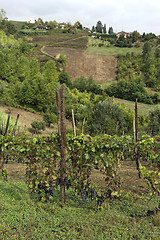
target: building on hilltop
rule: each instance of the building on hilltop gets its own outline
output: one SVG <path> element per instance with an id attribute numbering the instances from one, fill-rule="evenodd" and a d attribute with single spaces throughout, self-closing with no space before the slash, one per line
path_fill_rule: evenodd
<path id="1" fill-rule="evenodd" d="M 125 38 L 127 38 L 131 37 L 132 34 L 130 33 L 124 32 L 126 31 L 121 31 L 120 33 L 119 31 L 116 35 L 117 39 L 118 38 L 122 35 L 124 35 Z"/>

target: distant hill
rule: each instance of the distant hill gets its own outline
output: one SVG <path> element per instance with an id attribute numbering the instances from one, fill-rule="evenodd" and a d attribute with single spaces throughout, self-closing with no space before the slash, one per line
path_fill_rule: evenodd
<path id="1" fill-rule="evenodd" d="M 11 20 L 10 22 L 14 25 L 17 30 L 19 30 L 23 28 L 24 24 L 26 24 L 26 22 L 22 21 L 15 21 Z"/>

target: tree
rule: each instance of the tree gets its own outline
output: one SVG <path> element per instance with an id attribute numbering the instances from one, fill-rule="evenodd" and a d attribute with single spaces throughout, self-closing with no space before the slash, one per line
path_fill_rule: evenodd
<path id="1" fill-rule="evenodd" d="M 67 62 L 66 56 L 62 54 L 60 54 L 57 60 L 57 62 L 63 65 L 63 67 L 65 67 Z"/>
<path id="2" fill-rule="evenodd" d="M 92 121 L 91 125 L 90 132 L 94 134 L 118 134 L 118 132 L 122 134 L 123 129 L 124 131 L 125 124 L 125 120 L 123 114 L 123 110 L 116 104 L 114 104 L 106 99 L 102 102 L 99 102 L 94 108 L 92 114 Z"/>
<path id="3" fill-rule="evenodd" d="M 132 47 L 131 40 L 124 37 L 126 36 L 123 34 L 121 35 L 120 36 L 116 42 L 116 46 L 121 47 Z"/>
<path id="4" fill-rule="evenodd" d="M 82 24 L 78 21 L 74 23 L 74 27 L 78 29 L 82 29 Z"/>
<path id="5" fill-rule="evenodd" d="M 56 87 L 58 80 L 58 74 L 56 66 L 55 61 L 51 60 L 49 61 L 47 61 L 44 66 L 42 72 L 42 76 L 43 74 L 44 79 L 47 83 L 51 82 L 55 84 Z"/>
<path id="6" fill-rule="evenodd" d="M 94 26 L 92 26 L 92 32 L 95 32 L 96 30 Z"/>
<path id="7" fill-rule="evenodd" d="M 140 36 L 139 32 L 137 31 L 133 31 L 132 34 L 132 41 L 133 43 L 137 41 Z"/>
<path id="8" fill-rule="evenodd" d="M 147 129 L 148 133 L 152 136 L 160 134 L 160 107 L 157 107 L 155 108 L 151 111 L 149 113 L 149 123 Z"/>
<path id="9" fill-rule="evenodd" d="M 0 12 L 0 20 L 1 22 L 4 18 L 5 20 L 6 15 L 6 11 L 3 9 L 1 9 Z"/>
<path id="10" fill-rule="evenodd" d="M 149 55 L 150 55 L 151 51 L 151 44 L 148 42 L 144 43 L 144 44 L 142 52 L 144 58 L 145 57 Z"/>
<path id="11" fill-rule="evenodd" d="M 108 34 L 113 35 L 114 31 L 113 33 L 113 28 L 111 27 L 109 27 Z"/>
<path id="12" fill-rule="evenodd" d="M 31 125 L 32 129 L 34 132 L 34 133 L 38 134 L 39 132 L 39 131 L 43 130 L 44 132 L 45 128 L 45 123 L 42 121 L 38 121 L 36 120 L 32 122 Z"/>
<path id="13" fill-rule="evenodd" d="M 105 35 L 107 31 L 106 30 L 106 24 L 105 25 L 104 23 L 103 32 Z"/>
<path id="14" fill-rule="evenodd" d="M 48 26 L 49 28 L 53 29 L 57 27 L 58 23 L 54 20 L 55 21 L 49 21 Z"/>
<path id="15" fill-rule="evenodd" d="M 43 28 L 44 27 L 44 23 L 42 19 L 40 18 L 38 18 L 35 23 L 36 28 Z"/>
<path id="16" fill-rule="evenodd" d="M 156 58 L 160 58 L 160 49 L 158 47 L 157 49 L 156 47 L 155 52 L 154 54 Z"/>
<path id="17" fill-rule="evenodd" d="M 70 77 L 67 72 L 61 72 L 59 76 L 59 80 L 60 84 L 64 84 L 65 83 L 67 87 L 71 88 L 72 87 L 72 83 L 70 79 Z"/>
<path id="18" fill-rule="evenodd" d="M 18 59 L 16 63 L 16 72 L 17 76 L 22 83 L 29 75 L 30 69 L 29 65 L 29 61 L 28 58 L 23 55 L 19 58 Z"/>
<path id="19" fill-rule="evenodd" d="M 96 27 L 96 32 L 101 33 L 102 33 L 103 26 L 101 21 L 98 21 Z"/>
<path id="20" fill-rule="evenodd" d="M 45 114 L 43 119 L 46 124 L 50 127 L 51 125 L 52 124 L 56 122 L 57 121 L 57 117 L 55 113 L 52 113 L 47 111 Z"/>

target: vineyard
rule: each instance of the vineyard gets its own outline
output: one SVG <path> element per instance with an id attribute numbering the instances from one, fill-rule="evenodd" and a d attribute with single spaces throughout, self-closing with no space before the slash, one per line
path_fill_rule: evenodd
<path id="1" fill-rule="evenodd" d="M 60 187 L 61 183 L 65 188 L 65 205 L 64 209 L 68 208 L 68 204 L 72 203 L 74 206 L 78 203 L 79 206 L 85 206 L 86 210 L 92 209 L 95 213 L 100 210 L 106 211 L 110 211 L 114 206 L 120 208 L 122 212 L 127 210 L 130 217 L 143 220 L 150 216 L 159 216 L 159 201 L 160 185 L 159 181 L 160 145 L 156 140 L 145 136 L 136 144 L 131 137 L 127 136 L 121 137 L 105 135 L 101 137 L 94 137 L 82 135 L 75 137 L 67 135 L 67 154 L 65 170 L 65 176 L 62 183 L 60 178 L 61 164 L 61 155 L 60 144 L 58 135 L 35 137 L 21 136 L 17 137 L 8 135 L 5 137 L 1 137 L 0 141 L 1 147 L 1 153 L 8 165 L 10 161 L 26 166 L 26 176 L 24 180 L 27 184 L 29 191 L 30 198 L 37 204 L 45 207 L 54 204 L 56 208 L 61 205 Z M 136 159 L 137 155 L 135 149 L 139 147 L 139 160 L 143 162 L 143 166 L 140 167 L 141 179 L 145 179 L 148 183 L 149 192 L 144 195 L 143 192 L 130 198 L 127 192 L 123 191 L 121 187 L 122 183 L 119 174 L 119 169 L 123 168 L 123 164 L 127 159 L 131 166 Z M 7 172 L 5 168 L 2 168 L 1 183 L 2 189 L 8 186 L 7 179 Z M 110 229 L 107 233 L 110 236 L 118 236 L 120 233 L 125 236 L 126 229 L 120 229 L 115 231 Z M 158 230 L 156 226 L 148 228 L 151 230 L 143 234 L 148 240 L 150 235 L 154 235 L 148 232 L 157 232 Z M 100 176 L 99 181 L 95 178 L 95 171 Z M 133 237 L 138 235 L 131 231 L 129 236 Z M 144 204 L 147 199 L 148 208 Z M 5 234 L 1 228 L 1 233 Z M 159 239 L 155 237 L 150 239 Z M 136 203 L 138 198 L 139 204 Z"/>
<path id="2" fill-rule="evenodd" d="M 121 57 L 121 68 L 117 58 L 110 56 L 87 55 L 87 46 L 88 38 L 79 31 L 75 34 L 65 33 L 59 29 L 41 34 L 27 29 L 24 33 L 25 42 L 18 40 L 1 32 L 1 53 L 0 76 L 1 104 L 8 104 L 0 108 L 7 113 L 5 123 L 0 118 L 0 239 L 81 239 L 101 240 L 112 239 L 160 239 L 159 227 L 160 223 L 160 154 L 159 123 L 160 109 L 156 109 L 149 114 L 147 109 L 152 109 L 154 105 L 141 105 L 145 116 L 138 114 L 137 105 L 137 99 L 144 98 L 154 104 L 159 102 L 158 94 L 147 95 L 141 82 L 139 88 L 135 78 L 131 85 L 125 85 L 123 80 L 118 82 L 105 89 L 96 83 L 100 83 L 107 86 L 121 76 L 132 76 L 129 72 L 125 73 L 128 62 L 133 66 L 132 72 L 137 69 L 142 69 L 135 64 L 139 58 L 131 54 Z M 135 93 L 132 100 L 136 99 L 136 104 L 130 102 L 129 109 L 135 109 L 135 114 L 123 105 L 114 103 L 113 93 L 125 97 L 123 101 L 126 105 L 126 99 L 131 100 L 131 93 Z M 33 128 L 35 117 L 37 125 L 45 122 L 47 130 L 42 133 L 43 128 Z M 26 113 L 23 108 L 36 113 L 36 116 Z M 107 52 L 109 47 L 99 45 L 95 48 L 105 48 Z M 118 92 L 123 88 L 118 86 L 119 82 L 124 86 L 123 92 Z M 37 129 L 28 134 L 27 131 Z M 144 135 L 147 131 L 151 135 Z M 12 120 L 13 115 L 16 121 Z M 116 48 L 111 46 L 111 50 Z M 115 99 L 119 102 L 123 100 Z"/>

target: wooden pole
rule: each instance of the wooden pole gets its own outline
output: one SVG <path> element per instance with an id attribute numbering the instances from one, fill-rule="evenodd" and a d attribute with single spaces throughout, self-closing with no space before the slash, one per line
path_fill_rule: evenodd
<path id="1" fill-rule="evenodd" d="M 137 145 L 136 143 L 135 154 L 136 158 L 136 162 L 138 173 L 139 178 L 141 178 L 141 174 L 140 167 L 141 163 L 140 165 L 140 150 L 138 144 L 138 111 L 137 100 L 136 98 L 135 107 L 135 138 Z"/>
<path id="2" fill-rule="evenodd" d="M 59 88 L 56 88 L 56 94 L 57 108 L 57 118 L 58 132 L 59 138 L 61 135 L 61 124 L 60 109 L 60 99 L 59 92 Z"/>
<path id="3" fill-rule="evenodd" d="M 84 134 L 84 127 L 86 119 L 86 117 L 84 117 L 82 125 L 82 134 Z"/>
<path id="4" fill-rule="evenodd" d="M 72 108 L 72 123 L 73 131 L 73 135 L 76 136 L 76 129 L 74 115 L 74 110 Z"/>
<path id="5" fill-rule="evenodd" d="M 60 95 L 61 103 L 60 107 L 61 111 L 61 154 L 60 171 L 60 183 L 61 201 L 61 206 L 64 206 L 65 202 L 65 187 L 64 182 L 66 171 L 66 148 L 67 144 L 66 135 L 66 128 L 65 111 L 65 85 L 62 85 L 61 89 L 60 87 Z"/>
<path id="6" fill-rule="evenodd" d="M 6 136 L 9 126 L 10 118 L 10 114 L 9 112 L 7 122 L 4 134 L 4 136 Z"/>
<path id="7" fill-rule="evenodd" d="M 133 116 L 133 134 L 134 142 L 136 140 L 135 127 L 135 116 Z"/>
<path id="8" fill-rule="evenodd" d="M 135 137 L 137 143 L 138 141 L 138 111 L 137 100 L 136 98 L 135 107 Z"/>
<path id="9" fill-rule="evenodd" d="M 12 136 L 15 135 L 16 125 L 17 127 L 19 116 L 19 115 L 18 113 L 16 121 L 11 134 Z"/>

